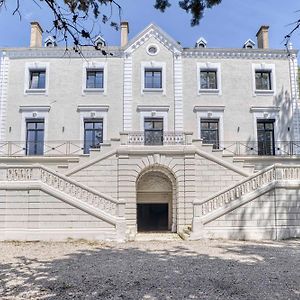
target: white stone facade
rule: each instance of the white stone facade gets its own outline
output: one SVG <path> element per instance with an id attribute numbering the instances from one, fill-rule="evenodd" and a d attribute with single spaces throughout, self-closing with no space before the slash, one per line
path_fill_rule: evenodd
<path id="1" fill-rule="evenodd" d="M 150 215 L 156 204 L 161 209 L 163 229 L 179 233 L 182 237 L 194 239 L 202 238 L 271 239 L 300 236 L 300 212 L 299 197 L 300 170 L 298 154 L 300 150 L 299 133 L 298 90 L 295 79 L 297 75 L 297 52 L 291 49 L 291 57 L 283 50 L 243 48 L 239 49 L 183 48 L 157 26 L 151 24 L 122 48 L 106 47 L 109 56 L 103 56 L 102 52 L 87 48 L 83 50 L 85 60 L 72 53 L 70 57 L 63 57 L 64 48 L 5 49 L 1 60 L 0 79 L 0 240 L 19 239 L 25 240 L 79 238 L 106 240 L 133 240 L 141 225 L 139 219 L 142 212 L 149 215 L 150 223 L 160 215 Z M 265 149 L 259 140 L 262 136 L 258 129 L 259 124 L 272 124 L 272 147 Z M 42 123 L 42 145 L 38 150 L 39 140 L 34 140 L 32 150 L 29 141 L 30 137 L 29 120 L 33 124 Z M 92 132 L 100 134 L 102 141 L 89 149 L 86 144 L 89 132 L 86 123 L 102 127 Z M 30 88 L 34 71 L 45 73 L 45 84 L 35 90 Z M 204 127 L 212 121 L 216 123 L 214 145 L 207 143 Z M 87 83 L 87 73 L 103 77 L 100 85 L 90 89 Z M 211 73 L 215 81 L 212 86 L 202 86 L 201 71 Z M 258 89 L 256 76 L 261 76 L 268 76 L 269 89 Z M 154 127 L 161 126 L 160 130 L 146 134 L 146 120 Z M 151 88 L 147 84 L 146 71 L 150 74 Z M 33 134 L 38 137 L 37 129 Z"/>

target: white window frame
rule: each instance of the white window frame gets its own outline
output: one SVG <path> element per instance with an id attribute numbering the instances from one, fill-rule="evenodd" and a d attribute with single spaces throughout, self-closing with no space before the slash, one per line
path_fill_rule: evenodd
<path id="1" fill-rule="evenodd" d="M 222 91 L 221 72 L 221 64 L 219 63 L 214 63 L 209 62 L 205 63 L 197 63 L 197 93 L 198 95 L 207 94 L 211 94 L 222 95 Z M 200 72 L 202 71 L 206 71 L 209 70 L 213 70 L 217 72 L 217 89 L 201 89 L 201 79 Z"/>
<path id="2" fill-rule="evenodd" d="M 108 105 L 91 106 L 85 105 L 78 105 L 77 110 L 80 114 L 80 141 L 84 142 L 84 120 L 87 119 L 91 120 L 92 119 L 102 119 L 103 121 L 103 142 L 107 141 L 107 118 L 109 107 Z"/>
<path id="3" fill-rule="evenodd" d="M 166 132 L 168 131 L 168 116 L 169 106 L 145 106 L 141 105 L 137 107 L 137 110 L 140 114 L 140 131 L 144 132 L 144 119 L 147 118 L 163 118 L 163 131 Z"/>
<path id="4" fill-rule="evenodd" d="M 254 138 L 255 142 L 258 139 L 257 134 L 257 121 L 258 119 L 262 120 L 273 119 L 275 120 L 274 125 L 274 137 L 275 141 L 279 141 L 280 140 L 279 136 L 279 132 L 277 129 L 279 124 L 279 119 L 280 107 L 277 107 L 274 106 L 270 107 L 251 107 L 250 112 L 252 113 L 253 117 Z"/>
<path id="5" fill-rule="evenodd" d="M 24 85 L 24 95 L 30 95 L 34 94 L 41 95 L 48 95 L 49 85 L 49 74 L 50 64 L 46 62 L 32 62 L 30 63 L 26 63 L 25 66 Z M 30 73 L 33 71 L 37 71 L 39 70 L 45 70 L 45 88 L 43 89 L 30 89 Z"/>
<path id="6" fill-rule="evenodd" d="M 194 112 L 196 112 L 197 116 L 197 122 L 198 136 L 201 140 L 202 139 L 201 134 L 201 119 L 215 119 L 219 120 L 219 142 L 220 148 L 224 147 L 223 141 L 224 143 L 224 113 L 225 107 L 223 106 L 195 106 L 194 108 Z"/>
<path id="7" fill-rule="evenodd" d="M 50 106 L 20 106 L 19 110 L 21 114 L 21 124 L 20 141 L 26 143 L 26 120 L 29 119 L 31 120 L 36 119 L 44 119 L 44 152 L 46 151 L 45 146 L 48 141 L 48 120 L 49 116 Z M 25 149 L 24 151 L 24 156 L 25 154 Z"/>
<path id="8" fill-rule="evenodd" d="M 107 84 L 108 80 L 107 69 L 107 63 L 105 62 L 96 62 L 92 61 L 90 62 L 85 62 L 83 65 L 83 70 L 82 75 L 83 73 L 82 80 L 82 95 L 85 95 L 93 93 L 100 93 L 104 95 L 107 95 Z M 103 88 L 87 88 L 86 84 L 87 76 L 87 71 L 90 70 L 103 70 Z"/>
<path id="9" fill-rule="evenodd" d="M 166 63 L 164 62 L 153 61 L 150 61 L 146 62 L 141 62 L 141 94 L 144 94 L 150 92 L 158 92 L 164 94 L 162 95 L 166 95 Z M 158 89 L 154 88 L 145 88 L 145 70 L 147 69 L 161 69 L 162 81 L 162 88 Z"/>
<path id="10" fill-rule="evenodd" d="M 274 95 L 276 91 L 276 81 L 275 64 L 267 64 L 261 63 L 263 64 L 252 64 L 252 71 L 253 91 L 253 96 L 257 96 L 261 95 L 263 96 Z M 256 84 L 255 75 L 256 71 L 267 71 L 271 72 L 270 76 L 271 80 L 271 90 L 257 90 L 256 88 Z"/>

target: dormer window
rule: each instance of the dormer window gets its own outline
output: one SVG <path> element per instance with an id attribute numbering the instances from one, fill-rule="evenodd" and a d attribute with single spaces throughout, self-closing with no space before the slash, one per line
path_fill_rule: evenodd
<path id="1" fill-rule="evenodd" d="M 250 39 L 249 39 L 244 43 L 243 48 L 248 49 L 253 49 L 255 46 L 255 42 Z"/>
<path id="2" fill-rule="evenodd" d="M 196 44 L 196 48 L 206 48 L 207 46 L 207 41 L 202 37 L 201 37 L 197 40 Z"/>
<path id="3" fill-rule="evenodd" d="M 50 37 L 47 37 L 45 41 L 44 46 L 49 48 L 50 47 L 56 47 L 57 45 L 57 44 L 55 40 L 52 36 L 48 36 Z"/>
<path id="4" fill-rule="evenodd" d="M 98 36 L 97 38 L 96 36 L 95 43 L 96 48 L 100 49 L 101 48 L 107 45 L 106 44 L 106 43 L 104 38 L 100 36 Z"/>

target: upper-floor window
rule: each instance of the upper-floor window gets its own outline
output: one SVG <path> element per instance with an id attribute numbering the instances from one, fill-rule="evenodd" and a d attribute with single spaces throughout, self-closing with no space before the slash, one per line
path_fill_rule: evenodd
<path id="1" fill-rule="evenodd" d="M 46 85 L 46 71 L 44 70 L 30 70 L 30 76 L 29 89 L 45 89 Z"/>
<path id="2" fill-rule="evenodd" d="M 212 63 L 209 62 L 205 63 L 197 63 L 197 81 L 198 95 L 205 94 L 209 94 L 220 95 L 222 94 L 221 73 L 221 64 L 219 63 Z"/>
<path id="3" fill-rule="evenodd" d="M 255 73 L 255 84 L 256 90 L 272 90 L 271 75 L 271 70 L 256 70 Z"/>
<path id="4" fill-rule="evenodd" d="M 24 88 L 24 94 L 29 94 L 48 95 L 49 83 L 49 68 L 50 64 L 47 62 L 31 62 L 25 64 Z"/>
<path id="5" fill-rule="evenodd" d="M 200 89 L 212 89 L 210 90 L 218 89 L 217 78 L 217 70 L 201 70 L 200 73 Z"/>
<path id="6" fill-rule="evenodd" d="M 258 64 L 252 64 L 253 95 L 254 96 L 261 96 L 259 95 L 265 96 L 274 95 L 276 91 L 276 77 L 275 64 L 269 64 L 262 63 Z"/>
<path id="7" fill-rule="evenodd" d="M 93 70 L 94 69 L 89 70 L 89 68 L 86 72 L 86 88 L 89 89 L 103 89 L 104 87 L 104 74 L 103 69 Z"/>
<path id="8" fill-rule="evenodd" d="M 146 68 L 145 70 L 144 81 L 144 88 L 149 89 L 162 89 L 162 69 L 157 68 L 153 69 Z"/>

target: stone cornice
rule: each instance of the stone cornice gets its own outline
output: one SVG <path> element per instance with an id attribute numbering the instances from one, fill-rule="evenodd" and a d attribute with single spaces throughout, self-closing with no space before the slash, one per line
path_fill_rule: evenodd
<path id="1" fill-rule="evenodd" d="M 109 105 L 78 105 L 77 110 L 79 112 L 86 111 L 90 112 L 91 111 L 100 111 L 107 112 L 109 109 Z"/>
<path id="2" fill-rule="evenodd" d="M 229 49 L 223 48 L 203 48 L 199 49 L 193 48 L 184 49 L 182 54 L 184 58 L 205 58 L 228 59 L 261 59 L 265 60 L 270 59 L 290 59 L 286 50 L 261 49 L 237 49 L 227 48 Z M 299 51 L 292 50 L 289 54 L 297 54 Z"/>
<path id="3" fill-rule="evenodd" d="M 250 112 L 278 112 L 280 111 L 280 107 L 276 106 L 267 106 L 263 107 L 261 106 L 262 107 L 257 106 L 253 106 L 250 108 Z"/>
<path id="4" fill-rule="evenodd" d="M 193 112 L 194 110 L 194 112 L 203 111 L 223 111 L 225 110 L 225 106 L 194 106 Z"/>
<path id="5" fill-rule="evenodd" d="M 169 111 L 169 107 L 171 106 L 168 105 L 139 105 L 137 106 L 137 110 L 138 112 L 145 111 Z"/>
<path id="6" fill-rule="evenodd" d="M 33 105 L 23 105 L 25 106 L 20 106 L 19 109 L 20 112 L 30 112 L 34 111 L 45 112 L 49 112 L 51 108 L 51 106 L 45 105 L 31 106 Z"/>
<path id="7" fill-rule="evenodd" d="M 25 58 L 60 58 L 64 59 L 75 58 L 83 59 L 80 55 L 72 50 L 66 52 L 64 47 L 54 47 L 52 48 L 34 48 L 36 49 L 28 48 L 8 48 L 0 49 L 0 52 L 2 52 L 3 56 L 6 56 L 10 58 L 20 59 Z M 96 50 L 90 47 L 88 47 L 84 49 L 83 48 L 82 53 L 84 58 L 119 58 L 123 57 L 123 51 L 119 48 L 115 47 L 109 48 L 102 48 L 106 51 L 107 55 L 104 55 L 101 50 Z"/>
<path id="8" fill-rule="evenodd" d="M 103 49 L 109 54 L 105 55 L 100 51 L 89 47 L 83 49 L 83 54 L 85 58 L 122 58 L 124 55 L 124 51 L 129 53 L 133 51 L 148 40 L 152 35 L 172 51 L 174 51 L 179 54 L 182 53 L 183 58 L 204 58 L 227 59 L 256 59 L 260 60 L 277 59 L 287 60 L 289 57 L 286 50 L 270 49 L 253 49 L 223 48 L 188 48 L 182 49 L 179 45 L 175 45 L 173 41 L 169 41 L 163 34 L 151 27 L 150 26 L 150 31 L 147 32 L 137 40 L 133 41 L 131 45 L 125 50 L 117 47 L 107 47 Z M 4 56 L 17 59 L 28 58 L 82 58 L 78 54 L 71 50 L 67 53 L 63 47 L 56 47 L 52 48 L 38 48 L 34 49 L 30 48 L 4 48 L 0 50 Z M 290 50 L 290 55 L 298 55 L 298 50 Z"/>

